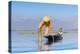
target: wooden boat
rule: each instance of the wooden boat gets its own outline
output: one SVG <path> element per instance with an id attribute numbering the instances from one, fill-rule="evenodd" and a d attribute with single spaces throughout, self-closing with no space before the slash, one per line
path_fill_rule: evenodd
<path id="1" fill-rule="evenodd" d="M 49 34 L 46 38 L 49 40 L 44 44 L 52 45 L 50 44 L 55 43 L 61 41 L 63 39 L 62 34 L 63 36 L 62 28 L 60 28 L 59 27 L 58 32 L 54 32 L 51 34 Z"/>

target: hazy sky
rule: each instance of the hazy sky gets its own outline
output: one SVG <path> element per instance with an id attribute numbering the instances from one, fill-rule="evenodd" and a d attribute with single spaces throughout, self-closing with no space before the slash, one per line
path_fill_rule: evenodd
<path id="1" fill-rule="evenodd" d="M 77 28 L 78 22 L 77 23 L 78 19 L 77 17 L 78 13 L 78 12 L 77 8 L 78 9 L 77 5 L 71 5 L 57 4 L 42 3 L 38 3 L 26 2 L 14 2 L 16 1 L 12 2 L 12 7 L 11 5 L 12 9 L 12 19 L 11 17 L 12 21 L 12 29 L 37 29 L 37 27 L 39 23 L 40 20 L 46 15 L 50 16 L 53 22 L 54 29 L 58 29 L 57 28 L 59 24 L 65 29 L 72 29 L 70 28 L 74 29 Z"/>

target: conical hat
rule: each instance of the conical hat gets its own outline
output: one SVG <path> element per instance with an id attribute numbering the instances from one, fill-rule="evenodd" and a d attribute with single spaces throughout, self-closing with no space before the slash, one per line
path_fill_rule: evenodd
<path id="1" fill-rule="evenodd" d="M 44 16 L 43 21 L 47 22 L 50 21 L 50 17 L 48 16 Z"/>

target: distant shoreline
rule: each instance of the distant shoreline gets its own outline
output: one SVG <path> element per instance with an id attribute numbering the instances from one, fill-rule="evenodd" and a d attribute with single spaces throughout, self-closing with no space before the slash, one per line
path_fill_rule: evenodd
<path id="1" fill-rule="evenodd" d="M 14 31 L 20 34 L 37 34 L 39 32 L 36 30 L 12 30 L 10 31 Z M 65 33 L 78 33 L 78 30 L 66 30 L 68 31 L 63 31 L 63 35 Z M 51 31 L 48 33 L 53 33 L 57 31 Z M 45 30 L 41 31 L 44 32 L 44 31 Z"/>

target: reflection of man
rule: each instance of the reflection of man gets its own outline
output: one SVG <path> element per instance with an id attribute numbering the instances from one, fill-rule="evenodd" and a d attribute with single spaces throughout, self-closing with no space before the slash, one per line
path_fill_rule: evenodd
<path id="1" fill-rule="evenodd" d="M 51 45 L 53 43 L 53 39 L 52 36 L 48 35 L 49 34 L 49 30 L 51 25 L 51 21 L 49 16 L 44 16 L 43 20 L 39 23 L 38 30 L 38 32 L 41 32 L 43 27 L 44 26 L 45 26 L 45 30 L 44 37 L 48 39 L 49 40 L 45 43 L 45 47 L 47 51 L 48 49 L 48 45 Z"/>

